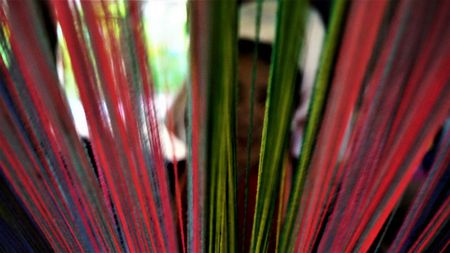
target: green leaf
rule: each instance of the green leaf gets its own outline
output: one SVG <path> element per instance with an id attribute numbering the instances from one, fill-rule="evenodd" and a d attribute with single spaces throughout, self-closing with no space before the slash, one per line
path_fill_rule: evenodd
<path id="1" fill-rule="evenodd" d="M 207 246 L 209 252 L 236 252 L 236 167 L 235 154 L 236 150 L 235 139 L 235 114 L 237 59 L 237 6 L 235 1 L 211 1 L 210 6 L 210 33 L 209 64 L 205 67 L 209 77 L 208 87 L 207 148 L 207 185 L 209 213 L 208 223 L 208 241 Z"/>
<path id="2" fill-rule="evenodd" d="M 309 165 L 320 123 L 324 106 L 333 64 L 333 60 L 335 56 L 337 47 L 345 9 L 348 1 L 335 1 L 328 34 L 326 38 L 324 47 L 311 101 L 310 107 L 308 115 L 308 120 L 305 131 L 303 141 L 298 167 L 294 177 L 293 186 L 290 197 L 285 221 L 282 231 L 278 252 L 292 252 L 295 241 L 292 237 L 294 228 L 295 221 L 297 216 L 304 185 L 306 173 Z"/>
<path id="3" fill-rule="evenodd" d="M 303 0 L 293 1 L 285 0 L 281 0 L 278 7 L 276 36 L 275 41 L 268 87 L 268 94 L 267 98 L 260 156 L 256 202 L 252 232 L 251 248 L 251 252 L 262 252 L 267 250 L 268 246 L 268 237 L 270 230 L 274 208 L 279 190 L 282 159 L 291 120 L 292 112 L 293 95 L 295 87 L 295 79 L 298 68 L 298 60 L 302 39 L 303 29 L 305 21 L 305 13 L 307 6 L 307 1 Z"/>

